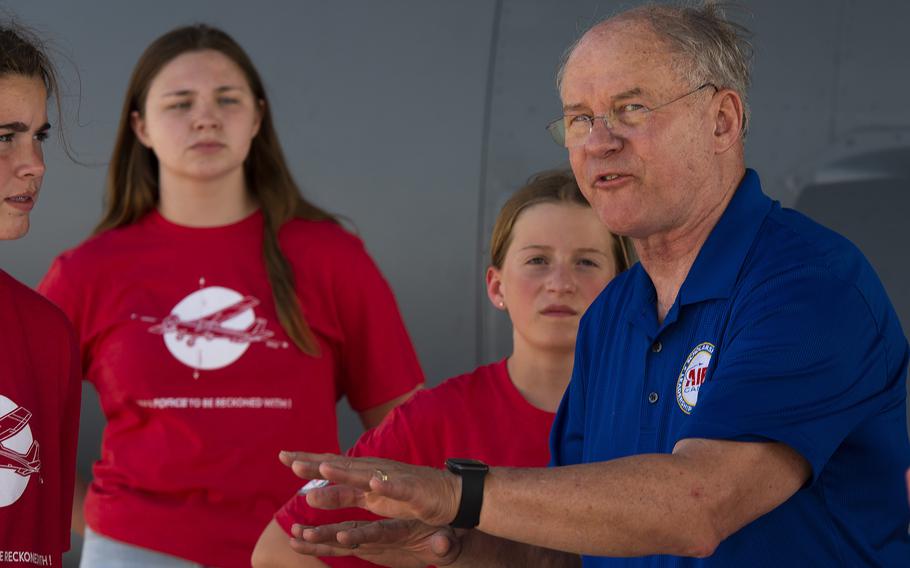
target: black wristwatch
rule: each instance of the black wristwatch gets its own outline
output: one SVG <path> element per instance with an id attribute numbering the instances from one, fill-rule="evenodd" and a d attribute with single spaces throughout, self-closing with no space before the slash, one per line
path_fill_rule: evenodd
<path id="1" fill-rule="evenodd" d="M 455 528 L 470 529 L 476 527 L 479 523 L 483 498 L 484 480 L 489 469 L 488 465 L 478 460 L 458 458 L 448 458 L 445 463 L 448 470 L 462 478 L 462 487 L 461 498 L 457 515 L 450 525 Z"/>

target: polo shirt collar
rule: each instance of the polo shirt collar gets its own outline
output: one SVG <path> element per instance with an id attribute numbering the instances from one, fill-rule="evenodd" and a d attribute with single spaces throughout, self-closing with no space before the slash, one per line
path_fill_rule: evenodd
<path id="1" fill-rule="evenodd" d="M 763 194 L 758 174 L 753 169 L 747 169 L 745 174 L 727 207 L 698 254 L 680 290 L 677 302 L 680 306 L 712 299 L 728 298 L 732 292 L 743 264 L 760 228 L 772 206 L 772 200 Z"/>

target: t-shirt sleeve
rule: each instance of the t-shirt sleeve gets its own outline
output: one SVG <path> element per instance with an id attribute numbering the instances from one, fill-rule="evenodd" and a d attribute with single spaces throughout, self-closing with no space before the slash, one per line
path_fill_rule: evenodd
<path id="1" fill-rule="evenodd" d="M 56 305 L 64 312 L 76 331 L 77 341 L 80 357 L 83 363 L 83 371 L 86 367 L 87 360 L 86 341 L 88 332 L 85 328 L 87 323 L 82 316 L 82 305 L 85 301 L 78 289 L 77 279 L 72 273 L 72 268 L 66 257 L 62 255 L 54 260 L 48 271 L 37 287 L 37 291 Z"/>
<path id="2" fill-rule="evenodd" d="M 869 306 L 855 286 L 834 277 L 822 268 L 806 267 L 768 280 L 737 300 L 716 365 L 699 391 L 697 406 L 681 433 L 681 438 L 702 438 L 741 441 L 774 441 L 784 443 L 798 451 L 811 464 L 814 482 L 839 445 L 862 420 L 904 396 L 898 387 L 901 382 L 889 377 L 888 354 Z"/>
<path id="3" fill-rule="evenodd" d="M 352 408 L 359 412 L 378 406 L 410 391 L 424 382 L 424 377 L 392 291 L 376 265 L 358 240 L 355 245 L 346 248 L 349 258 L 336 262 L 343 262 L 344 270 L 339 271 L 335 284 L 336 304 L 343 333 L 343 343 L 341 349 L 341 390 L 347 397 Z"/>
<path id="4" fill-rule="evenodd" d="M 414 437 L 418 431 L 415 426 L 412 409 L 419 415 L 426 406 L 419 402 L 422 397 L 416 396 L 395 409 L 376 427 L 364 433 L 347 454 L 356 457 L 370 456 L 385 458 L 403 462 L 420 464 L 425 461 L 419 453 L 420 445 Z M 377 520 L 383 518 L 362 509 L 354 508 L 331 510 L 317 509 L 309 506 L 305 496 L 295 495 L 273 516 L 279 525 L 290 536 L 292 524 L 316 526 L 354 520 Z M 375 564 L 353 557 L 319 558 L 326 564 L 334 568 L 342 567 L 346 568 L 375 566 Z M 422 443 L 432 443 L 429 439 Z"/>
<path id="5" fill-rule="evenodd" d="M 592 316 L 588 315 L 594 310 L 589 310 L 580 324 L 575 350 L 575 358 L 571 379 L 558 408 L 550 433 L 550 467 L 570 465 L 581 463 L 583 456 L 585 412 L 586 398 L 585 393 L 588 358 L 585 353 L 591 339 L 587 323 Z"/>

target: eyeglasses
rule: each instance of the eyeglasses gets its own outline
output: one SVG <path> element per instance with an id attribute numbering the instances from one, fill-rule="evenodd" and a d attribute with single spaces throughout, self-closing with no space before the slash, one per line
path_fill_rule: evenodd
<path id="1" fill-rule="evenodd" d="M 607 114 L 599 116 L 593 116 L 584 114 L 570 115 L 565 115 L 548 124 L 547 129 L 556 143 L 567 148 L 571 148 L 584 145 L 587 141 L 593 129 L 595 122 L 599 119 L 603 121 L 605 127 L 615 134 L 626 134 L 643 125 L 651 113 L 683 99 L 708 87 L 712 87 L 717 90 L 716 86 L 711 83 L 705 83 L 693 90 L 662 104 L 649 108 L 637 103 L 624 103 L 613 109 Z"/>

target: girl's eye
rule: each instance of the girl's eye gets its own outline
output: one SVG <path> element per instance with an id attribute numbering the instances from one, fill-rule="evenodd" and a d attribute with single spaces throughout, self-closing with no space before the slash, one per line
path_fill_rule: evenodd
<path id="1" fill-rule="evenodd" d="M 234 104 L 238 104 L 240 100 L 233 98 L 231 98 L 223 97 L 218 99 L 219 104 L 226 105 Z"/>
<path id="2" fill-rule="evenodd" d="M 189 109 L 191 106 L 191 101 L 181 101 L 172 104 L 167 107 L 168 109 L 185 110 Z"/>
<path id="3" fill-rule="evenodd" d="M 539 256 L 535 257 L 533 257 L 527 260 L 526 264 L 533 265 L 543 265 L 547 263 L 546 258 Z"/>
<path id="4" fill-rule="evenodd" d="M 584 266 L 587 266 L 596 268 L 600 267 L 598 263 L 590 259 L 583 259 L 585 258 L 578 260 L 578 263 Z"/>

